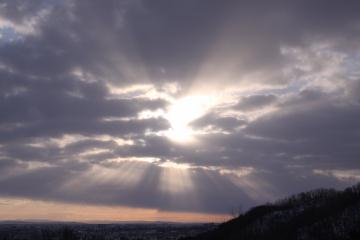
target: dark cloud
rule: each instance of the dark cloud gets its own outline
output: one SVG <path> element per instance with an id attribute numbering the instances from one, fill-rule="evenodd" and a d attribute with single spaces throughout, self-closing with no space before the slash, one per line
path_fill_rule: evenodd
<path id="1" fill-rule="evenodd" d="M 167 122 L 156 119 L 149 119 L 151 120 L 109 121 L 104 121 L 90 120 L 86 121 L 78 120 L 68 120 L 38 121 L 24 126 L 20 125 L 19 127 L 2 130 L 2 134 L 0 138 L 0 142 L 18 140 L 19 138 L 46 137 L 60 137 L 64 134 L 75 134 L 94 135 L 107 134 L 119 137 L 126 137 L 127 135 L 142 134 L 147 130 L 159 131 L 165 129 L 169 126 Z"/>
<path id="2" fill-rule="evenodd" d="M 124 174 L 131 174 L 135 173 L 140 174 L 135 186 L 130 188 L 121 182 L 127 180 L 115 176 L 109 177 L 107 181 L 102 180 L 90 175 L 80 175 L 85 169 L 77 170 L 60 167 L 51 167 L 32 171 L 30 170 L 19 176 L 14 176 L 1 181 L 2 185 L 2 195 L 11 196 L 28 197 L 34 199 L 41 199 L 71 202 L 114 205 L 123 204 L 136 207 L 153 207 L 165 210 L 219 212 L 225 212 L 229 211 L 228 207 L 237 204 L 237 201 L 246 200 L 246 204 L 250 204 L 250 200 L 230 182 L 219 175 L 215 173 L 208 174 L 200 170 L 192 173 L 185 178 L 178 180 L 186 182 L 172 186 L 171 181 L 163 177 L 183 178 L 182 173 L 168 173 L 164 175 L 165 169 L 145 163 L 127 163 L 125 162 L 111 166 L 113 173 Z M 173 192 L 163 192 L 161 185 L 167 189 L 167 184 L 171 184 L 168 187 L 179 187 Z M 142 175 L 138 172 L 125 172 L 132 168 L 139 170 L 146 169 L 146 172 Z M 189 194 L 196 198 L 191 200 L 199 202 L 189 202 L 188 198 Z M 227 203 L 222 206 L 218 205 L 218 200 Z M 97 174 L 103 174 L 101 168 L 97 169 Z M 183 201 L 173 201 L 178 198 Z"/>
<path id="3" fill-rule="evenodd" d="M 236 128 L 241 126 L 245 124 L 247 122 L 244 120 L 240 120 L 234 117 L 220 117 L 213 113 L 210 113 L 192 122 L 191 125 L 196 128 L 200 128 L 213 127 L 218 128 L 225 131 L 232 131 Z"/>
<path id="4" fill-rule="evenodd" d="M 277 97 L 274 95 L 254 95 L 250 96 L 241 98 L 240 102 L 234 106 L 234 109 L 245 111 L 257 110 L 268 105 L 270 105 L 274 103 L 276 101 Z"/>
<path id="5" fill-rule="evenodd" d="M 163 107 L 165 105 L 163 101 L 140 100 L 115 99 L 111 100 L 104 99 L 103 97 L 96 97 L 92 91 L 98 91 L 91 87 L 85 94 L 90 96 L 78 97 L 65 92 L 57 91 L 52 92 L 45 89 L 41 89 L 29 90 L 22 94 L 16 96 L 4 97 L 0 104 L 0 110 L 5 114 L 1 116 L 1 121 L 5 123 L 7 122 L 37 120 L 47 120 L 51 121 L 51 119 L 58 120 L 62 119 L 85 120 L 85 119 L 94 120 L 109 117 L 132 117 L 142 110 L 152 110 Z"/>
<path id="6" fill-rule="evenodd" d="M 328 140 L 329 141 L 338 141 L 338 139 L 345 141 L 349 139 L 352 142 L 357 139 L 360 126 L 357 120 L 359 118 L 360 110 L 357 105 L 341 106 L 337 106 L 336 102 L 324 103 L 326 104 L 316 105 L 304 106 L 293 109 L 284 110 L 270 114 L 258 120 L 253 122 L 247 127 L 246 132 L 259 136 L 285 140 L 307 140 L 316 139 L 320 141 Z"/>

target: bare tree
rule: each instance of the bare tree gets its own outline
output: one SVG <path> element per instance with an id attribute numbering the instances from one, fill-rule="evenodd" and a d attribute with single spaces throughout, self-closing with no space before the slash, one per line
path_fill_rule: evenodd
<path id="1" fill-rule="evenodd" d="M 239 206 L 232 207 L 230 211 L 230 215 L 234 218 L 238 217 L 242 214 L 243 210 L 242 212 L 242 207 L 241 205 L 237 205 Z"/>

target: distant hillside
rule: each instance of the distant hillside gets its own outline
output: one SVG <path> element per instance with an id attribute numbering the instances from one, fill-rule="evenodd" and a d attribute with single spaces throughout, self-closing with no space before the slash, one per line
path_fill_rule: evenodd
<path id="1" fill-rule="evenodd" d="M 271 204 L 262 205 L 253 208 L 238 217 L 220 225 L 214 230 L 192 238 L 184 238 L 184 240 L 232 240 L 236 239 L 241 240 L 282 239 L 290 240 L 294 239 L 299 240 L 339 240 L 360 239 L 360 183 L 343 191 L 337 191 L 330 189 L 320 189 L 298 194 Z"/>

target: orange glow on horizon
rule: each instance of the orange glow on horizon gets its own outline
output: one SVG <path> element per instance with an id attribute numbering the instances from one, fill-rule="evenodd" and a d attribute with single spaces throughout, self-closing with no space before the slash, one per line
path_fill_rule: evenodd
<path id="1" fill-rule="evenodd" d="M 158 221 L 169 222 L 223 222 L 229 219 L 231 216 L 224 214 L 215 214 L 201 213 L 183 212 L 163 211 L 156 209 L 140 208 L 113 206 L 103 206 L 63 203 L 13 198 L 0 198 L 0 220 L 39 220 L 62 221 L 89 222 L 132 222 L 143 221 L 154 222 Z"/>

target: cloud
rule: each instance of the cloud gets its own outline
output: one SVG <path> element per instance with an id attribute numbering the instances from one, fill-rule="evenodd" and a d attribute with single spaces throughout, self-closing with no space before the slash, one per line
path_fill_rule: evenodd
<path id="1" fill-rule="evenodd" d="M 245 97 L 241 99 L 239 103 L 234 106 L 234 108 L 243 111 L 247 111 L 256 110 L 260 108 L 264 107 L 267 105 L 269 105 L 275 102 L 277 98 L 276 95 L 254 95 L 246 97 Z"/>
<path id="2" fill-rule="evenodd" d="M 186 1 L 151 0 L 133 1 L 37 0 L 30 3 L 15 0 L 0 2 L 0 196 L 16 197 L 63 202 L 154 208 L 165 210 L 224 213 L 240 204 L 247 207 L 292 193 L 318 187 L 344 187 L 356 178 L 359 167 L 359 97 L 360 87 L 359 2 L 351 0 L 345 4 L 335 0 L 303 1 L 228 1 L 212 0 Z M 172 106 L 188 95 L 191 102 L 203 95 L 214 101 L 203 114 L 184 126 L 193 129 L 194 140 L 191 144 L 172 141 L 167 134 L 172 126 L 167 115 Z M 186 107 L 180 113 L 186 114 Z"/>
<path id="3" fill-rule="evenodd" d="M 224 131 L 233 131 L 234 129 L 243 125 L 247 122 L 246 121 L 241 119 L 237 119 L 236 117 L 227 116 L 229 117 L 223 116 L 225 117 L 218 116 L 214 113 L 210 113 L 192 122 L 191 125 L 197 128 L 199 128 L 214 127 Z"/>

